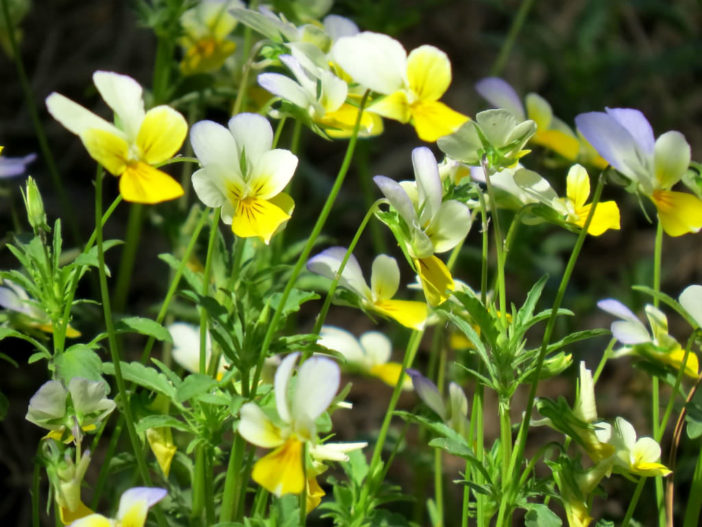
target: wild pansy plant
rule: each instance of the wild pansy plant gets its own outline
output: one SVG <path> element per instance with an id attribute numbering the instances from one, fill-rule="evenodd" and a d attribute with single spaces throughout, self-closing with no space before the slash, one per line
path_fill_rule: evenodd
<path id="1" fill-rule="evenodd" d="M 117 514 L 115 518 L 109 518 L 99 514 L 91 514 L 75 521 L 70 524 L 71 527 L 144 527 L 149 509 L 166 497 L 167 493 L 166 489 L 160 488 L 135 487 L 127 490 L 123 493 L 120 499 Z"/>
<path id="2" fill-rule="evenodd" d="M 203 167 L 192 176 L 193 185 L 198 196 L 207 206 L 221 208 L 221 216 L 224 223 L 231 224 L 232 232 L 242 238 L 257 237 L 268 244 L 273 236 L 291 216 L 294 205 L 292 198 L 283 191 L 295 172 L 298 161 L 297 157 L 288 150 L 272 148 L 273 132 L 269 123 L 264 117 L 253 114 L 240 114 L 230 119 L 227 128 L 211 121 L 201 121 L 192 127 L 191 140 L 195 153 Z"/>
<path id="3" fill-rule="evenodd" d="M 403 251 L 417 272 L 428 303 L 434 306 L 443 303 L 455 286 L 450 272 L 446 266 L 435 254 L 449 251 L 458 245 L 469 232 L 472 221 L 471 212 L 465 204 L 455 200 L 444 200 L 442 183 L 439 174 L 438 165 L 431 151 L 425 147 L 420 147 L 413 150 L 412 159 L 415 181 L 398 183 L 384 176 L 375 176 L 374 181 L 391 205 L 391 213 L 378 212 L 377 216 L 390 227 Z"/>
<path id="4" fill-rule="evenodd" d="M 119 186 L 122 197 L 128 202 L 152 204 L 175 199 L 184 194 L 181 185 L 157 166 L 171 159 L 180 149 L 187 134 L 187 123 L 181 114 L 170 107 L 163 105 L 155 107 L 145 112 L 142 87 L 131 77 L 111 72 L 99 71 L 92 76 L 95 86 L 105 102 L 115 112 L 115 125 L 107 121 L 60 94 L 52 93 L 46 100 L 47 107 L 52 116 L 71 132 L 79 136 L 90 156 L 98 162 L 110 173 L 120 178 Z"/>
<path id="5" fill-rule="evenodd" d="M 656 207 L 662 228 L 671 237 L 699 231 L 702 226 L 702 201 L 696 195 L 670 190 L 674 185 L 680 181 L 687 170 L 691 159 L 690 146 L 681 132 L 669 131 L 656 138 L 648 121 L 640 111 L 627 108 L 609 108 L 604 112 L 590 112 L 576 116 L 576 124 L 579 130 L 607 162 L 630 181 L 634 191 L 650 198 Z"/>

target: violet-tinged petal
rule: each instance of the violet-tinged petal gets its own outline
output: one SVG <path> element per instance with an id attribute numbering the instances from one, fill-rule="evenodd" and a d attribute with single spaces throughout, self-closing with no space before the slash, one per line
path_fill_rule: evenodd
<path id="1" fill-rule="evenodd" d="M 475 84 L 476 91 L 494 107 L 505 109 L 511 112 L 521 121 L 526 119 L 523 103 L 511 85 L 502 79 L 497 77 L 488 77 L 482 79 Z"/>
<path id="2" fill-rule="evenodd" d="M 411 378 L 415 391 L 422 401 L 428 406 L 444 421 L 447 417 L 447 411 L 442 397 L 434 383 L 415 369 L 407 369 L 406 372 Z"/>
<path id="3" fill-rule="evenodd" d="M 653 153 L 655 141 L 654 133 L 646 117 L 639 110 L 627 108 L 606 108 L 606 113 L 615 119 L 620 125 L 626 129 L 643 151 L 649 154 Z"/>
<path id="4" fill-rule="evenodd" d="M 374 177 L 373 180 L 386 198 L 397 211 L 400 215 L 410 226 L 416 223 L 418 218 L 411 200 L 400 184 L 388 177 L 379 175 Z"/>

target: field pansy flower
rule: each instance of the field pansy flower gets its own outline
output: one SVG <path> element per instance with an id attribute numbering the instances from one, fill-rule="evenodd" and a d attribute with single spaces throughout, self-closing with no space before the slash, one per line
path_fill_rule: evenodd
<path id="1" fill-rule="evenodd" d="M 380 332 L 372 331 L 362 334 L 358 339 L 348 331 L 332 326 L 323 326 L 320 333 L 318 344 L 342 354 L 350 367 L 355 368 L 368 375 L 376 377 L 393 387 L 399 382 L 402 369 L 401 363 L 389 361 L 392 351 L 392 345 L 387 336 Z M 405 376 L 402 389 L 411 389 L 411 380 Z"/>
<path id="2" fill-rule="evenodd" d="M 693 284 L 685 288 L 679 297 L 679 302 L 691 317 L 696 324 L 695 328 L 702 327 L 702 285 Z"/>
<path id="3" fill-rule="evenodd" d="M 434 253 L 444 253 L 455 247 L 468 233 L 472 222 L 470 211 L 466 205 L 456 200 L 443 201 L 443 189 L 436 160 L 430 149 L 420 146 L 412 151 L 412 160 L 415 177 L 415 182 L 397 182 L 384 176 L 375 176 L 374 181 L 405 224 L 406 229 L 393 229 L 393 232 L 413 262 L 429 304 L 438 305 L 448 298 L 448 291 L 454 289 L 454 283 L 448 268 Z"/>
<path id="4" fill-rule="evenodd" d="M 583 135 L 609 164 L 635 184 L 637 191 L 651 199 L 656 207 L 662 228 L 669 236 L 679 236 L 691 232 L 698 232 L 702 226 L 702 200 L 691 194 L 669 190 L 680 180 L 687 170 L 691 159 L 690 147 L 683 135 L 676 131 L 669 131 L 656 138 L 648 121 L 639 110 L 625 108 L 607 108 L 605 112 L 590 112 L 576 116 L 576 125 Z"/>
<path id="5" fill-rule="evenodd" d="M 440 137 L 451 133 L 467 121 L 468 117 L 453 110 L 439 100 L 449 87 L 452 77 L 450 61 L 444 52 L 433 46 L 423 45 L 411 51 L 408 55 L 402 44 L 387 35 L 370 32 L 363 32 L 356 35 L 341 38 L 333 45 L 331 53 L 332 60 L 357 83 L 384 96 L 369 106 L 369 111 L 403 123 L 412 123 L 420 139 L 432 143 Z"/>
<path id="6" fill-rule="evenodd" d="M 23 175 L 25 172 L 28 164 L 32 163 L 36 158 L 36 154 L 32 153 L 22 157 L 6 157 L 1 155 L 4 147 L 0 146 L 0 179 L 8 178 Z"/>
<path id="7" fill-rule="evenodd" d="M 202 202 L 209 207 L 222 207 L 222 218 L 225 224 L 231 224 L 233 233 L 240 237 L 260 237 L 267 245 L 271 238 L 291 216 L 294 203 L 291 197 L 283 191 L 293 175 L 298 163 L 297 157 L 288 150 L 272 149 L 273 131 L 267 119 L 257 114 L 243 113 L 230 119 L 227 128 L 211 121 L 200 121 L 192 127 L 190 136 L 193 149 L 203 168 L 193 174 L 192 180 L 195 191 Z"/>
<path id="8" fill-rule="evenodd" d="M 236 48 L 235 42 L 227 38 L 236 27 L 237 21 L 228 10 L 235 6 L 240 7 L 242 3 L 232 0 L 205 0 L 182 14 L 181 20 L 184 36 L 179 39 L 179 43 L 183 49 L 184 55 L 179 66 L 184 75 L 190 75 L 215 71 L 221 67 L 229 56 L 233 54 Z"/>
<path id="9" fill-rule="evenodd" d="M 252 478 L 265 489 L 277 496 L 291 493 L 300 494 L 307 485 L 304 468 L 306 443 L 314 444 L 318 441 L 315 422 L 328 408 L 337 392 L 340 381 L 339 367 L 334 361 L 323 357 L 312 357 L 299 366 L 293 389 L 290 389 L 294 368 L 300 353 L 289 354 L 282 362 L 275 373 L 274 392 L 278 419 L 274 422 L 257 404 L 249 402 L 243 405 L 240 411 L 241 419 L 238 430 L 242 437 L 252 444 L 265 448 L 275 448 L 272 452 L 257 461 L 253 467 Z"/>
<path id="10" fill-rule="evenodd" d="M 419 330 L 423 328 L 428 315 L 428 308 L 424 302 L 401 300 L 392 299 L 399 287 L 400 274 L 396 259 L 386 255 L 380 255 L 375 258 L 372 265 L 371 282 L 371 288 L 366 282 L 357 259 L 352 254 L 341 273 L 339 285 L 344 288 L 356 294 L 365 308 L 393 319 L 406 327 Z M 335 279 L 345 255 L 347 248 L 339 247 L 332 247 L 315 256 L 308 261 L 307 266 L 308 270 L 331 279 Z"/>
<path id="11" fill-rule="evenodd" d="M 131 77 L 111 72 L 97 71 L 92 77 L 98 91 L 106 103 L 115 113 L 115 124 L 110 123 L 62 95 L 52 92 L 45 101 L 50 114 L 71 132 L 79 136 L 91 157 L 101 164 L 110 173 L 120 178 L 119 187 L 122 197 L 127 201 L 138 203 L 152 204 L 175 199 L 183 195 L 184 191 L 175 179 L 155 167 L 173 157 L 181 147 L 187 133 L 187 123 L 180 113 L 165 105 L 157 106 L 145 112 L 141 86 Z"/>
<path id="12" fill-rule="evenodd" d="M 167 494 L 166 489 L 151 487 L 135 487 L 127 490 L 121 496 L 118 510 L 116 518 L 111 519 L 99 514 L 91 514 L 71 523 L 69 527 L 144 527 L 149 508 L 161 501 Z"/>
<path id="13" fill-rule="evenodd" d="M 646 305 L 645 310 L 651 329 L 651 333 L 628 307 L 614 299 L 607 299 L 599 301 L 597 307 L 620 319 L 612 323 L 611 328 L 612 334 L 623 346 L 615 352 L 615 356 L 620 356 L 633 354 L 652 361 L 668 365 L 679 370 L 686 352 L 673 336 L 668 334 L 668 323 L 665 314 L 652 305 Z M 692 378 L 697 378 L 699 367 L 697 355 L 690 350 L 684 370 L 686 375 Z"/>

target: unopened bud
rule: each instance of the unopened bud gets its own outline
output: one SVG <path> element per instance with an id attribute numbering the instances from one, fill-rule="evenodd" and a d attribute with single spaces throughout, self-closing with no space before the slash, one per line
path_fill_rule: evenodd
<path id="1" fill-rule="evenodd" d="M 35 232 L 43 231 L 49 231 L 46 215 L 41 195 L 34 179 L 29 175 L 26 185 L 26 190 L 22 192 L 27 212 L 28 221 Z"/>

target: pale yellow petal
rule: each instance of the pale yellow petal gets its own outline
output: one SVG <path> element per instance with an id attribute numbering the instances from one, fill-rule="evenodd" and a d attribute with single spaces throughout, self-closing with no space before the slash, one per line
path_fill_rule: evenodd
<path id="1" fill-rule="evenodd" d="M 568 198 L 573 202 L 576 209 L 581 207 L 585 204 L 590 193 L 590 185 L 589 176 L 586 170 L 581 165 L 577 164 L 571 167 L 567 176 L 567 188 L 566 193 Z"/>
<path id="2" fill-rule="evenodd" d="M 389 363 L 375 365 L 370 369 L 370 374 L 378 378 L 390 386 L 393 387 L 399 382 L 402 371 L 402 365 L 394 362 L 387 362 Z M 412 385 L 411 379 L 405 375 L 402 389 L 406 390 L 411 389 Z"/>
<path id="3" fill-rule="evenodd" d="M 78 506 L 71 510 L 64 506 L 59 506 L 60 520 L 64 525 L 68 525 L 75 521 L 90 515 L 94 512 L 81 501 L 79 501 Z M 101 526 L 99 518 L 95 518 L 93 525 L 97 527 Z"/>
<path id="4" fill-rule="evenodd" d="M 156 164 L 168 160 L 176 154 L 182 145 L 187 133 L 187 123 L 180 113 L 167 106 L 158 106 L 148 111 L 142 122 L 137 135 L 136 142 L 141 154 L 141 158 L 149 164 Z"/>
<path id="5" fill-rule="evenodd" d="M 407 78 L 409 87 L 418 100 L 425 101 L 437 101 L 447 90 L 451 82 L 451 64 L 446 54 L 434 46 L 424 45 L 415 49 L 409 54 L 407 62 Z"/>
<path id="6" fill-rule="evenodd" d="M 108 131 L 100 129 L 90 129 L 83 132 L 80 137 L 90 156 L 98 162 L 109 172 L 114 175 L 120 175 L 126 168 L 128 157 L 129 146 L 123 138 Z"/>
<path id="7" fill-rule="evenodd" d="M 333 138 L 346 138 L 351 136 L 358 114 L 358 108 L 349 104 L 343 104 L 340 108 L 333 112 L 328 112 L 318 121 L 328 135 Z M 380 115 L 364 111 L 362 115 L 359 127 L 359 135 L 363 137 L 379 135 L 383 130 L 383 123 Z"/>
<path id="8" fill-rule="evenodd" d="M 544 130 L 538 129 L 532 138 L 533 143 L 540 145 L 553 151 L 571 161 L 576 159 L 578 155 L 580 147 L 579 141 L 574 137 L 559 130 Z M 605 166 L 600 168 L 606 167 L 606 161 Z"/>
<path id="9" fill-rule="evenodd" d="M 452 133 L 470 119 L 466 116 L 453 110 L 443 103 L 436 101 L 423 101 L 412 105 L 410 110 L 413 124 L 419 138 L 424 141 L 429 142 L 434 142 L 441 137 L 448 135 Z"/>
<path id="10" fill-rule="evenodd" d="M 306 511 L 308 514 L 318 506 L 321 502 L 322 498 L 325 494 L 324 490 L 321 488 L 316 479 L 316 477 L 310 477 L 307 481 L 306 506 Z"/>
<path id="11" fill-rule="evenodd" d="M 71 527 L 112 527 L 112 522 L 107 518 L 99 514 L 90 514 L 90 515 L 82 517 L 78 519 L 71 523 Z"/>
<path id="12" fill-rule="evenodd" d="M 428 303 L 433 306 L 440 304 L 447 300 L 450 293 L 455 286 L 450 272 L 444 263 L 437 257 L 433 255 L 429 257 L 415 260 L 416 265 L 424 293 Z"/>
<path id="13" fill-rule="evenodd" d="M 252 477 L 257 483 L 273 494 L 280 497 L 285 494 L 298 494 L 302 492 L 305 484 L 302 455 L 303 451 L 303 443 L 295 439 L 289 439 L 283 445 L 256 462 L 253 468 Z"/>
<path id="14" fill-rule="evenodd" d="M 160 427 L 147 429 L 146 434 L 147 440 L 161 470 L 167 479 L 172 461 L 177 449 L 173 442 L 171 429 L 168 427 Z"/>
<path id="15" fill-rule="evenodd" d="M 395 120 L 406 124 L 410 119 L 410 106 L 404 91 L 397 91 L 374 102 L 369 106 L 368 111 L 375 113 L 383 117 Z"/>
<path id="16" fill-rule="evenodd" d="M 236 209 L 232 222 L 232 231 L 238 236 L 243 238 L 250 237 L 260 237 L 267 245 L 271 238 L 281 225 L 292 216 L 271 201 L 253 198 L 247 198 L 237 202 Z"/>
<path id="17" fill-rule="evenodd" d="M 120 179 L 119 190 L 125 201 L 146 204 L 154 204 L 179 198 L 184 192 L 182 187 L 177 181 L 167 174 L 145 163 L 139 162 L 134 162 L 129 164 Z"/>
<path id="18" fill-rule="evenodd" d="M 658 210 L 659 219 L 665 232 L 669 235 L 675 237 L 689 233 L 698 232 L 702 227 L 702 200 L 691 194 L 673 191 L 662 190 L 658 190 L 653 193 L 652 198 Z"/>
<path id="19" fill-rule="evenodd" d="M 428 316 L 428 307 L 424 302 L 400 300 L 379 300 L 373 304 L 375 310 L 384 315 L 395 320 L 404 326 L 413 329 L 420 330 L 423 328 Z"/>

